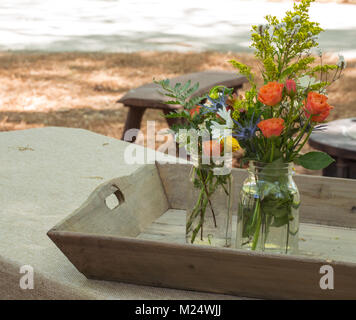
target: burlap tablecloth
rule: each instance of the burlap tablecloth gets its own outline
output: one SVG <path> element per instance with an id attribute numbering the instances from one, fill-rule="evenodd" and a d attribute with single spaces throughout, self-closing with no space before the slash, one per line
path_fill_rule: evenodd
<path id="1" fill-rule="evenodd" d="M 124 150 L 128 143 L 80 129 L 48 127 L 44 128 L 0 133 L 0 299 L 231 299 L 237 297 L 142 286 L 113 282 L 88 280 L 74 267 L 46 235 L 49 229 L 80 206 L 98 185 L 112 178 L 130 174 L 139 168 L 140 164 L 128 165 L 124 162 Z M 20 267 L 28 264 L 34 268 L 34 289 L 21 290 L 19 283 L 21 278 Z M 145 152 L 155 152 L 145 148 Z M 158 159 L 164 155 L 158 153 Z"/>

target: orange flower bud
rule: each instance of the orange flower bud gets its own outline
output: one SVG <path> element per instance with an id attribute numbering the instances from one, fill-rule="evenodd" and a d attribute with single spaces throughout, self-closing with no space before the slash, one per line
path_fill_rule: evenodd
<path id="1" fill-rule="evenodd" d="M 202 146 L 202 151 L 205 156 L 212 157 L 219 157 L 222 151 L 223 147 L 218 140 L 210 140 L 208 141 L 203 141 Z"/>
<path id="2" fill-rule="evenodd" d="M 286 92 L 289 96 L 293 97 L 295 95 L 296 91 L 296 83 L 293 79 L 290 79 L 286 80 L 285 84 Z"/>
<path id="3" fill-rule="evenodd" d="M 190 112 L 190 116 L 192 117 L 196 114 L 199 114 L 201 106 L 197 105 L 197 106 L 189 111 Z"/>
<path id="4" fill-rule="evenodd" d="M 280 118 L 273 118 L 265 120 L 264 120 L 258 123 L 258 125 L 257 125 L 262 132 L 263 135 L 267 138 L 269 138 L 273 136 L 280 136 L 284 128 L 284 120 Z"/>
<path id="5" fill-rule="evenodd" d="M 328 98 L 324 95 L 320 94 L 316 92 L 309 92 L 306 101 L 304 101 L 304 110 L 305 114 L 308 118 L 311 117 L 311 121 L 316 122 L 323 122 L 329 116 L 330 112 L 330 110 L 334 108 L 327 103 Z"/>
<path id="6" fill-rule="evenodd" d="M 282 99 L 282 94 L 284 85 L 277 82 L 270 82 L 260 88 L 258 96 L 258 100 L 264 104 L 268 106 L 274 106 L 278 104 Z"/>

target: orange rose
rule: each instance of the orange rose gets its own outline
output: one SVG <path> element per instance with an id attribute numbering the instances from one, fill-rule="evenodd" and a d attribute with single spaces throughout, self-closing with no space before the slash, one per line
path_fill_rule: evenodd
<path id="1" fill-rule="evenodd" d="M 258 96 L 258 100 L 264 104 L 268 106 L 274 106 L 278 104 L 282 99 L 282 94 L 284 85 L 277 82 L 270 82 L 260 88 Z"/>
<path id="2" fill-rule="evenodd" d="M 202 146 L 202 150 L 204 155 L 210 157 L 219 157 L 222 151 L 223 146 L 221 146 L 220 142 L 216 140 L 211 140 L 207 141 L 203 141 Z"/>
<path id="3" fill-rule="evenodd" d="M 258 125 L 257 125 L 262 132 L 263 135 L 267 138 L 269 138 L 273 136 L 280 136 L 284 128 L 284 120 L 280 118 L 273 118 L 265 120 L 264 120 L 258 123 Z"/>
<path id="4" fill-rule="evenodd" d="M 330 112 L 330 110 L 334 108 L 327 103 L 328 98 L 324 95 L 320 94 L 316 92 L 309 92 L 306 101 L 304 101 L 304 110 L 305 114 L 308 118 L 311 117 L 311 121 L 316 122 L 322 122 L 329 116 Z"/>
<path id="5" fill-rule="evenodd" d="M 190 116 L 192 117 L 196 114 L 199 114 L 200 112 L 200 110 L 201 106 L 197 105 L 197 106 L 189 111 L 190 112 Z"/>

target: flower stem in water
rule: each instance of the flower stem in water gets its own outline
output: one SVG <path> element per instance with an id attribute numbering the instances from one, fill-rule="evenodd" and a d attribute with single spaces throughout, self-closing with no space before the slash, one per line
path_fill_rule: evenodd
<path id="1" fill-rule="evenodd" d="M 260 199 L 258 198 L 256 203 L 254 215 L 257 214 L 257 223 L 255 231 L 252 245 L 251 249 L 254 250 L 256 249 L 257 244 L 259 236 L 261 224 L 261 220 L 260 205 Z"/>

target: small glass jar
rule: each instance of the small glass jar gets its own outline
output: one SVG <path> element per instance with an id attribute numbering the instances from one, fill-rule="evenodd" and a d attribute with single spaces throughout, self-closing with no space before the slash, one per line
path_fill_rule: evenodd
<path id="1" fill-rule="evenodd" d="M 191 180 L 198 192 L 198 196 L 192 207 L 187 209 L 186 222 L 186 242 L 192 244 L 200 244 L 221 247 L 231 247 L 232 221 L 232 179 L 231 170 L 232 154 L 227 154 L 224 158 L 220 158 L 219 161 L 209 164 L 204 164 L 201 158 L 191 157 L 193 164 L 191 172 Z"/>
<path id="2" fill-rule="evenodd" d="M 280 253 L 296 253 L 298 249 L 299 215 L 300 197 L 298 189 L 293 179 L 293 175 L 294 171 L 291 163 L 264 163 L 251 161 L 248 170 L 248 177 L 243 183 L 240 195 L 238 210 L 237 230 L 236 247 L 244 249 Z"/>

